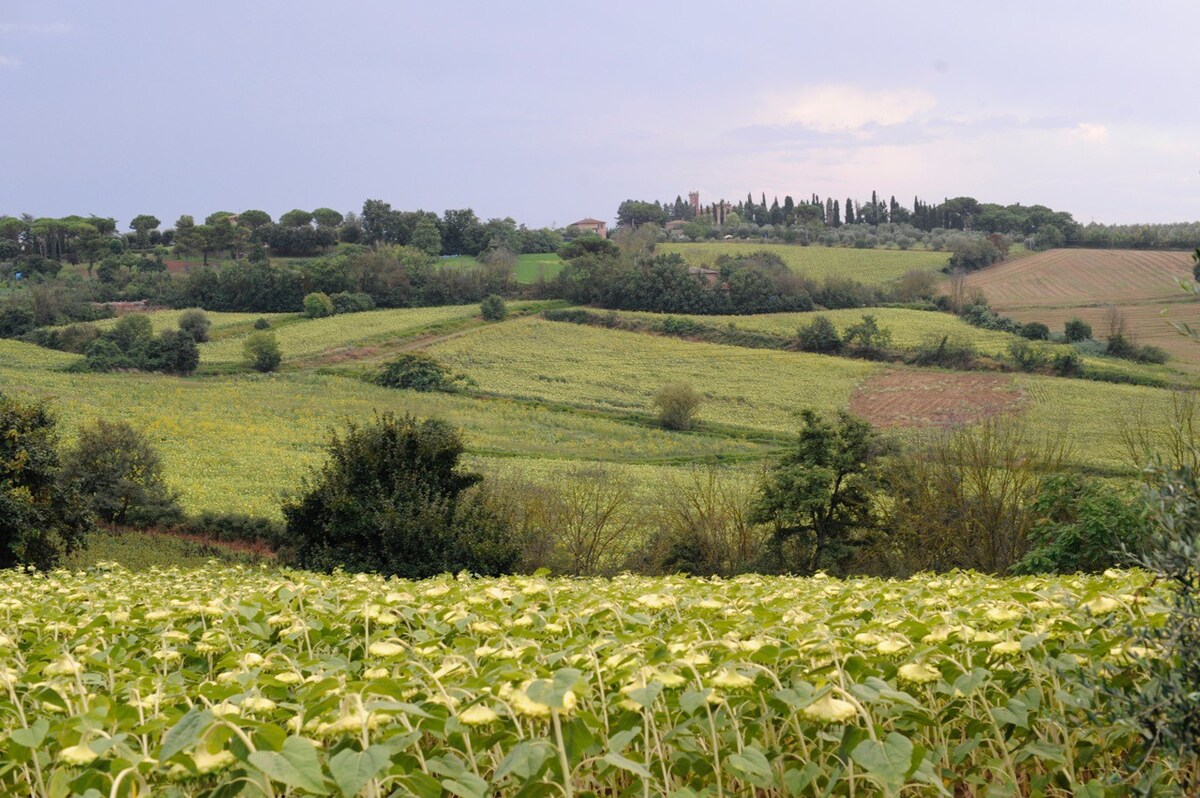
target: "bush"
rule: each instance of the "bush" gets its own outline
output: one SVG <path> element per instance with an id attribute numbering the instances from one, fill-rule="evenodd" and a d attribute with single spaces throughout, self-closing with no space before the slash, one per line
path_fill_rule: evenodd
<path id="1" fill-rule="evenodd" d="M 1039 322 L 1030 322 L 1025 324 L 1021 327 L 1020 334 L 1023 337 L 1030 340 L 1044 341 L 1050 339 L 1050 332 L 1049 328 L 1046 324 Z"/>
<path id="2" fill-rule="evenodd" d="M 247 364 L 255 370 L 265 373 L 275 371 L 282 362 L 282 354 L 277 340 L 273 332 L 257 332 L 250 335 L 245 342 L 243 349 Z"/>
<path id="3" fill-rule="evenodd" d="M 118 525 L 130 524 L 137 526 L 178 522 L 183 516 L 176 497 L 168 490 L 163 476 L 161 460 L 148 439 L 126 422 L 98 420 L 81 429 L 76 443 L 68 452 L 64 460 L 63 477 L 74 482 L 88 498 L 90 508 L 101 520 Z"/>
<path id="4" fill-rule="evenodd" d="M 831 320 L 823 315 L 816 315 L 809 324 L 799 329 L 797 333 L 797 345 L 802 351 L 826 354 L 835 354 L 841 351 L 843 342 L 836 328 Z"/>
<path id="5" fill-rule="evenodd" d="M 1059 352 L 1054 355 L 1051 366 L 1056 375 L 1066 377 L 1073 377 L 1080 376 L 1083 372 L 1082 363 L 1078 353 L 1074 351 Z"/>
<path id="6" fill-rule="evenodd" d="M 191 334 L 183 330 L 167 330 L 158 338 L 158 358 L 156 363 L 145 363 L 143 367 L 152 366 L 151 370 L 157 370 L 175 374 L 186 375 L 191 374 L 199 366 L 200 354 L 196 342 Z"/>
<path id="7" fill-rule="evenodd" d="M 845 332 L 844 337 L 846 345 L 854 345 L 863 354 L 878 355 L 890 347 L 892 339 L 890 329 L 879 327 L 874 316 L 870 315 L 863 315 L 860 323 L 848 327 Z"/>
<path id="8" fill-rule="evenodd" d="M 1150 345 L 1144 345 L 1137 347 L 1133 358 L 1138 362 L 1142 363 L 1157 364 L 1164 364 L 1168 361 L 1170 357 L 1166 350 L 1156 346 Z"/>
<path id="9" fill-rule="evenodd" d="M 658 420 L 664 428 L 676 430 L 687 430 L 693 426 L 695 415 L 704 398 L 687 383 L 672 383 L 663 387 L 653 398 L 653 403 L 658 411 Z"/>
<path id="10" fill-rule="evenodd" d="M 1030 551 L 1011 569 L 1017 574 L 1048 573 L 1066 574 L 1080 572 L 1096 573 L 1115 566 L 1127 566 L 1143 548 L 1150 531 L 1144 507 L 1140 501 L 1127 501 L 1110 486 L 1097 480 L 1074 475 L 1063 474 L 1049 477 L 1033 502 L 1033 512 L 1037 518 L 1028 536 Z"/>
<path id="11" fill-rule="evenodd" d="M 1073 318 L 1065 323 L 1064 331 L 1067 341 L 1072 343 L 1091 339 L 1093 335 L 1093 330 L 1090 324 L 1079 318 Z"/>
<path id="12" fill-rule="evenodd" d="M 258 331 L 262 331 L 271 329 L 271 325 L 268 319 L 259 317 L 261 318 L 256 319 L 253 325 L 253 328 Z"/>
<path id="13" fill-rule="evenodd" d="M 94 526 L 86 498 L 74 483 L 61 477 L 56 420 L 45 403 L 24 404 L 0 394 L 0 569 L 29 564 L 45 571 L 57 567 L 65 556 L 83 547 Z"/>
<path id="14" fill-rule="evenodd" d="M 484 298 L 481 303 L 480 307 L 483 318 L 488 321 L 501 321 L 505 319 L 508 313 L 506 305 L 503 299 L 497 295 L 493 294 Z"/>
<path id="15" fill-rule="evenodd" d="M 451 391 L 455 390 L 454 379 L 448 370 L 432 357 L 422 353 L 404 353 L 385 365 L 382 371 L 375 375 L 373 381 L 383 387 L 421 391 Z"/>
<path id="16" fill-rule="evenodd" d="M 914 364 L 924 366 L 939 366 L 947 368 L 968 369 L 974 364 L 978 353 L 970 341 L 949 335 L 933 335 L 924 339 L 916 348 L 913 359 Z"/>
<path id="17" fill-rule="evenodd" d="M 376 305 L 370 294 L 361 293 L 342 292 L 334 294 L 330 297 L 333 307 L 333 313 L 340 314 L 362 312 L 375 309 Z"/>
<path id="18" fill-rule="evenodd" d="M 304 480 L 300 493 L 283 504 L 288 539 L 294 543 L 299 566 L 328 572 L 336 568 L 416 579 L 465 570 L 485 575 L 509 573 L 520 555 L 500 520 L 478 499 L 465 493 L 482 478 L 458 469 L 463 446 L 459 433 L 444 422 L 383 414 L 367 427 L 351 424 L 344 434 L 332 436 L 326 463 Z"/>
<path id="19" fill-rule="evenodd" d="M 187 519 L 176 527 L 176 532 L 226 542 L 239 542 L 266 546 L 274 550 L 284 548 L 288 542 L 283 523 L 263 518 L 235 513 L 216 513 L 207 511 Z"/>
<path id="20" fill-rule="evenodd" d="M 1031 345 L 1025 341 L 1014 341 L 1008 347 L 1009 355 L 1015 367 L 1023 371 L 1030 372 L 1036 371 L 1046 366 L 1048 362 L 1048 354 L 1043 348 Z"/>
<path id="21" fill-rule="evenodd" d="M 332 301 L 328 295 L 322 292 L 315 292 L 306 295 L 303 300 L 303 307 L 306 316 L 311 319 L 327 317 L 334 314 L 334 306 Z"/>
<path id="22" fill-rule="evenodd" d="M 195 343 L 202 343 L 208 341 L 208 336 L 211 323 L 204 311 L 199 309 L 190 309 L 183 312 L 179 318 L 178 323 L 179 329 L 191 336 Z"/>

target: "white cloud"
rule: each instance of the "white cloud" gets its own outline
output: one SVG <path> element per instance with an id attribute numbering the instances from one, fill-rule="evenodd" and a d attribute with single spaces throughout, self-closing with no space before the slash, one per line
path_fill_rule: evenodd
<path id="1" fill-rule="evenodd" d="M 21 62 L 18 58 L 12 56 L 0 55 L 0 67 L 14 68 L 20 66 Z"/>
<path id="2" fill-rule="evenodd" d="M 904 123 L 935 107 L 936 101 L 932 95 L 920 89 L 892 89 L 872 90 L 850 85 L 833 84 L 807 87 L 791 93 L 770 95 L 765 98 L 761 121 L 768 124 L 796 124 L 822 132 L 840 132 L 855 131 L 870 125 L 886 126 Z"/>
<path id="3" fill-rule="evenodd" d="M 1106 125 L 1100 123 L 1082 122 L 1071 130 L 1071 135 L 1075 138 L 1087 142 L 1107 142 L 1109 135 Z"/>

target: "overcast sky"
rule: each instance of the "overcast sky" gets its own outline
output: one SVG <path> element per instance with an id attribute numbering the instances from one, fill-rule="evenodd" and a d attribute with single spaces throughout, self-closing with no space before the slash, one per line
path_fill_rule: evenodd
<path id="1" fill-rule="evenodd" d="M 0 15 L 0 213 L 114 215 L 124 230 L 133 214 L 151 213 L 170 223 L 180 215 L 260 207 L 275 216 L 294 207 L 360 211 L 363 199 L 378 197 L 406 210 L 472 206 L 483 218 L 508 215 L 534 226 L 566 224 L 586 215 L 610 220 L 624 198 L 667 199 L 698 189 L 704 201 L 778 195 L 869 198 L 872 188 L 906 203 L 962 195 L 1003 203 L 1039 203 L 1070 211 L 1082 222 L 1182 221 L 1200 219 L 1200 129 L 1195 38 L 1200 22 L 1197 2 L 895 2 L 663 3 L 641 2 L 304 2 L 70 2 L 2 0 Z"/>

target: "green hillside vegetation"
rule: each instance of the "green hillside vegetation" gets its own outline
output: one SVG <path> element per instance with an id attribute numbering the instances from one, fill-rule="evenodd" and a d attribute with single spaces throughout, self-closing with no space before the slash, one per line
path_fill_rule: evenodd
<path id="1" fill-rule="evenodd" d="M 557 253 L 519 254 L 512 273 L 519 284 L 531 284 L 536 282 L 540 279 L 551 280 L 562 270 L 564 263 Z M 444 258 L 440 261 L 444 266 L 459 267 L 469 267 L 478 265 L 479 261 L 474 257 L 465 255 Z"/>
<path id="2" fill-rule="evenodd" d="M 796 410 L 807 405 L 827 410 L 845 406 L 855 383 L 880 367 L 870 363 L 805 354 L 736 348 L 530 319 L 477 331 L 473 334 L 434 345 L 428 350 L 449 366 L 473 378 L 483 392 L 508 397 L 558 403 L 611 411 L 639 410 L 648 407 L 654 394 L 666 383 L 691 381 L 707 398 L 698 415 L 701 421 L 785 432 L 794 428 Z"/>
<path id="3" fill-rule="evenodd" d="M 1092 375 L 1102 375 L 1106 381 L 1148 384 L 1168 384 L 1180 387 L 1191 387 L 1194 378 L 1169 363 L 1164 367 L 1111 357 L 1079 355 L 1071 345 L 1046 341 L 1031 342 L 1016 334 L 972 326 L 957 316 L 944 312 L 903 308 L 873 307 L 790 313 L 715 316 L 614 311 L 617 317 L 659 323 L 669 318 L 684 319 L 701 325 L 767 334 L 789 339 L 819 316 L 827 317 L 842 336 L 850 326 L 860 323 L 865 315 L 873 316 L 880 327 L 891 332 L 891 347 L 911 354 L 945 339 L 951 342 L 968 345 L 978 354 L 1004 361 L 1010 359 L 1010 349 L 1014 344 L 1030 346 L 1050 357 L 1076 352 L 1082 366 Z"/>
<path id="4" fill-rule="evenodd" d="M 294 488 L 307 468 L 318 462 L 329 431 L 349 420 L 370 418 L 377 409 L 440 417 L 464 429 L 472 454 L 494 458 L 546 458 L 585 461 L 666 462 L 719 456 L 760 456 L 770 449 L 761 444 L 717 435 L 668 433 L 638 421 L 630 423 L 596 414 L 564 412 L 529 403 L 385 389 L 351 378 L 305 372 L 265 376 L 249 375 L 184 379 L 150 374 L 70 374 L 29 365 L 47 351 L 28 344 L 0 342 L 0 384 L 12 393 L 53 398 L 64 420 L 68 436 L 83 423 L 97 416 L 126 421 L 149 435 L 162 454 L 170 485 L 181 492 L 184 508 L 277 516 L 280 493 Z M 58 366 L 74 361 L 76 356 L 49 353 Z"/>
<path id="5" fill-rule="evenodd" d="M 727 242 L 723 243 L 667 243 L 659 246 L 658 252 L 680 254 L 692 265 L 701 266 L 714 263 L 720 255 L 745 255 L 763 251 L 778 255 L 793 270 L 815 279 L 830 277 L 851 278 L 867 284 L 883 285 L 901 277 L 909 271 L 938 271 L 948 264 L 950 255 L 946 252 L 918 250 L 860 249 L 837 247 L 764 244 L 749 242 Z"/>

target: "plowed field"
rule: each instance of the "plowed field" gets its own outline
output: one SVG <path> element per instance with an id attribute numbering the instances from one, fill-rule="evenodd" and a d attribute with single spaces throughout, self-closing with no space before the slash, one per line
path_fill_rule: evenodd
<path id="1" fill-rule="evenodd" d="M 995 374 L 906 371 L 893 371 L 868 378 L 855 390 L 850 403 L 850 411 L 881 427 L 945 427 L 975 422 L 1000 414 L 1018 412 L 1026 397 L 1009 377 Z"/>
<path id="2" fill-rule="evenodd" d="M 1177 300 L 1181 295 L 1178 281 L 1191 277 L 1191 252 L 1062 249 L 1048 251 L 973 273 L 965 279 L 968 290 L 981 289 L 994 307 L 1003 310 L 1032 307 L 1068 307 L 1141 304 L 1150 301 Z"/>
<path id="3" fill-rule="evenodd" d="M 1110 334 L 1110 308 L 1116 307 L 1126 324 L 1126 330 L 1140 343 L 1162 347 L 1171 354 L 1173 364 L 1191 371 L 1200 370 L 1200 346 L 1179 334 L 1170 322 L 1200 325 L 1200 303 L 1181 290 L 1179 281 L 1191 279 L 1192 255 L 1186 251 L 1157 252 L 1118 250 L 1062 250 L 1045 252 L 975 273 L 966 278 L 966 290 L 982 290 L 992 306 L 1002 313 L 1023 322 L 1038 321 L 1048 324 L 1052 331 L 1061 332 L 1067 319 L 1080 318 L 1092 325 L 1095 337 L 1102 340 Z"/>

